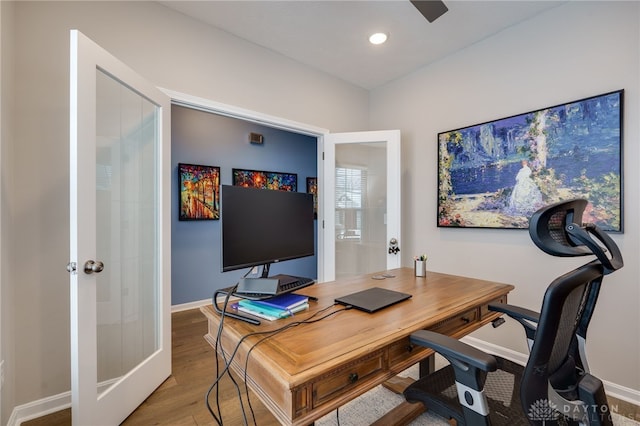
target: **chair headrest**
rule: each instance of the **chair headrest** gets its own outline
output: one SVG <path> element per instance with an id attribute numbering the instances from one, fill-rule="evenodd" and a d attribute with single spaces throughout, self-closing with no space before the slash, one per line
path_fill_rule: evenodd
<path id="1" fill-rule="evenodd" d="M 623 264 L 622 256 L 615 242 L 603 231 L 594 224 L 582 224 L 582 217 L 584 210 L 588 203 L 587 199 L 573 199 L 552 204 L 542 208 L 533 214 L 529 222 L 529 231 L 532 241 L 543 251 L 553 256 L 568 257 L 595 255 L 608 273 L 621 268 Z"/>

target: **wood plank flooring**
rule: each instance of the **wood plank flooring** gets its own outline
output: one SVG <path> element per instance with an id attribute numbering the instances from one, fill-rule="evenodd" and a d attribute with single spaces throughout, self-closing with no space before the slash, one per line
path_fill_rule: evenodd
<path id="1" fill-rule="evenodd" d="M 207 320 L 198 308 L 172 314 L 172 375 L 122 423 L 127 426 L 144 425 L 170 425 L 174 426 L 215 425 L 216 423 L 205 405 L 205 394 L 215 378 L 215 356 L 212 348 L 203 338 L 207 331 Z M 225 376 L 220 385 L 220 402 L 224 423 L 231 425 L 242 425 L 243 421 L 235 387 L 229 377 Z M 22 423 L 23 426 L 71 426 L 71 410 L 67 409 L 43 417 Z M 252 392 L 250 398 L 258 424 L 268 426 L 280 424 Z M 246 396 L 242 380 L 236 377 L 236 381 L 240 386 L 246 408 Z M 215 395 L 210 398 L 212 406 L 215 406 Z M 253 423 L 250 417 L 249 424 Z"/>

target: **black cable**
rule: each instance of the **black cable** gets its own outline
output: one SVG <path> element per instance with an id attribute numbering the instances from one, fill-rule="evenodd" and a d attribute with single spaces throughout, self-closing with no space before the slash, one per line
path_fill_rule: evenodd
<path id="1" fill-rule="evenodd" d="M 228 372 L 232 362 L 236 355 L 242 343 L 249 337 L 258 335 L 278 333 L 294 326 L 307 323 L 307 320 L 287 324 L 279 329 L 252 332 L 247 334 L 240 338 L 235 347 L 231 353 L 228 361 L 225 365 L 225 367 L 211 386 L 209 392 L 207 392 L 206 402 L 210 412 L 214 418 L 218 422 L 217 418 L 213 412 L 209 407 L 208 396 L 212 388 L 216 386 L 223 376 Z M 308 321 L 308 323 L 316 322 L 335 314 L 350 309 L 346 307 L 339 310 L 312 321 Z M 332 305 L 314 314 L 308 318 L 312 318 L 316 315 L 333 306 Z M 245 380 L 246 378 L 246 369 L 245 371 Z M 221 425 L 223 424 L 219 423 L 217 424 Z M 255 415 L 254 420 L 255 422 Z"/>
<path id="2" fill-rule="evenodd" d="M 251 347 L 247 353 L 244 368 L 244 377 L 245 391 L 247 396 L 247 400 L 254 425 L 257 425 L 253 408 L 251 403 L 248 385 L 247 384 L 247 377 L 248 365 L 251 352 L 262 342 L 282 332 L 299 325 L 315 323 L 330 317 L 338 313 L 351 309 L 351 307 L 347 307 L 335 311 L 316 319 L 312 319 L 316 316 L 335 306 L 335 303 L 314 313 L 314 314 L 303 320 L 290 323 L 285 325 L 280 328 L 270 331 L 270 334 L 262 338 Z"/>
<path id="3" fill-rule="evenodd" d="M 241 411 L 243 417 L 244 425 L 248 425 L 248 421 L 246 416 L 246 412 L 242 398 L 240 386 L 231 373 L 226 369 L 227 373 L 233 384 L 235 388 L 237 393 Z M 226 296 L 224 305 L 223 312 L 226 312 L 230 296 L 237 288 L 236 284 Z M 221 320 L 216 341 L 216 355 L 217 353 L 217 346 L 221 341 L 222 325 L 223 321 L 221 317 Z M 220 412 L 219 399 L 219 386 L 216 386 L 216 402 L 220 418 L 222 421 L 222 416 Z M 221 352 L 225 365 L 230 365 L 230 361 L 228 361 L 225 354 L 221 344 L 220 343 Z M 248 273 L 244 276 L 248 275 Z"/>
<path id="4" fill-rule="evenodd" d="M 219 370 L 219 362 L 218 347 L 223 327 L 224 315 L 221 315 L 218 331 L 214 348 L 214 352 L 216 368 L 216 379 L 209 388 L 205 394 L 205 401 L 207 408 L 211 415 L 219 426 L 222 426 L 222 416 L 219 401 L 219 388 L 216 386 L 221 377 Z M 209 401 L 210 395 L 214 387 L 216 387 L 216 404 L 218 416 L 214 412 Z M 232 291 L 229 291 L 226 295 L 223 308 L 223 313 L 226 308 Z M 218 303 L 215 299 L 212 303 Z"/>
<path id="5" fill-rule="evenodd" d="M 265 331 L 261 332 L 256 332 L 250 333 L 242 337 L 239 341 L 234 349 L 231 353 L 229 358 L 225 364 L 225 366 L 221 373 L 218 374 L 215 380 L 210 387 L 205 397 L 205 401 L 210 413 L 214 418 L 219 425 L 222 426 L 221 422 L 215 415 L 210 407 L 209 400 L 209 396 L 212 389 L 217 386 L 219 382 L 229 370 L 231 363 L 235 357 L 239 349 L 242 342 L 247 338 L 251 336 L 268 333 L 272 331 Z M 218 410 L 220 409 L 218 402 Z"/>
<path id="6" fill-rule="evenodd" d="M 307 324 L 314 323 L 334 315 L 340 312 L 351 309 L 351 306 L 332 312 L 320 318 L 313 320 L 314 317 L 336 305 L 331 305 L 315 313 L 306 319 L 287 324 L 280 328 L 273 330 L 258 331 L 246 334 L 239 339 L 228 360 L 220 343 L 225 315 L 224 316 L 231 295 L 237 287 L 237 284 L 227 292 L 224 303 L 217 334 L 215 347 L 216 369 L 216 379 L 211 385 L 206 393 L 205 398 L 206 405 L 211 415 L 219 426 L 223 426 L 222 417 L 219 401 L 219 388 L 218 384 L 227 372 L 234 383 L 238 392 L 245 425 L 247 424 L 247 419 L 238 385 L 230 374 L 229 370 L 232 362 L 238 352 L 241 345 L 248 337 L 260 335 L 270 334 L 259 341 L 248 351 L 245 365 L 244 378 L 248 402 L 254 423 L 256 425 L 255 415 L 250 402 L 249 394 L 246 380 L 248 376 L 246 372 L 250 353 L 259 343 L 274 335 L 293 327 L 303 324 Z M 214 387 L 216 387 L 216 403 L 218 415 L 217 417 L 210 405 L 209 398 Z M 218 362 L 218 347 L 219 343 L 225 363 L 224 369 L 220 373 Z"/>
<path id="7" fill-rule="evenodd" d="M 214 348 L 216 368 L 216 379 L 210 386 L 205 395 L 205 401 L 207 408 L 211 415 L 219 426 L 223 426 L 222 416 L 219 398 L 219 386 L 217 386 L 220 380 L 229 369 L 231 360 L 227 361 L 225 353 L 220 342 L 222 333 L 226 310 L 231 296 L 237 290 L 238 282 L 227 290 L 224 302 Z M 236 388 L 238 395 L 244 419 L 245 425 L 247 424 L 246 416 L 241 396 L 240 387 L 231 374 L 229 373 L 230 378 Z M 214 387 L 216 388 L 216 399 L 217 417 L 210 405 L 210 395 Z M 219 346 L 225 363 L 225 367 L 221 374 L 219 368 L 219 355 L 218 350 Z M 244 274 L 245 279 L 252 271 L 252 268 Z M 213 304 L 217 306 L 217 300 L 215 300 L 216 292 L 214 296 Z"/>
<path id="8" fill-rule="evenodd" d="M 218 346 L 221 338 L 221 334 L 223 329 L 224 316 L 223 314 L 220 321 L 214 349 L 215 354 L 216 370 L 216 377 L 220 377 L 219 370 L 219 350 Z M 222 423 L 222 415 L 219 402 L 219 386 L 216 386 L 216 406 L 219 418 Z M 233 292 L 231 291 L 226 294 L 225 299 L 223 305 L 223 312 L 225 312 L 230 298 L 230 294 Z"/>
<path id="9" fill-rule="evenodd" d="M 219 325 L 214 350 L 215 354 L 216 372 L 216 379 L 205 394 L 205 400 L 207 408 L 214 419 L 219 426 L 223 424 L 219 398 L 219 388 L 218 384 L 221 379 L 228 370 L 230 363 L 227 359 L 221 344 L 221 338 L 225 315 L 222 313 Z M 247 424 L 247 420 L 241 396 L 240 386 L 229 372 L 229 376 L 236 389 L 240 403 L 245 425 Z M 215 386 L 216 390 L 216 401 L 217 415 L 214 413 L 209 401 L 211 392 Z M 222 312 L 226 312 L 230 297 L 237 287 L 237 283 L 234 287 L 230 288 L 225 297 Z M 219 347 L 225 363 L 225 368 L 220 374 L 219 367 Z M 215 299 L 212 303 L 218 303 Z"/>

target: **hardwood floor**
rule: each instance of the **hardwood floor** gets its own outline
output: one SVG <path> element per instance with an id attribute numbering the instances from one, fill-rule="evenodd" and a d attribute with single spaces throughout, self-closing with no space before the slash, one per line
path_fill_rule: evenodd
<path id="1" fill-rule="evenodd" d="M 205 405 L 205 394 L 215 377 L 215 358 L 213 349 L 203 338 L 207 331 L 207 320 L 198 308 L 172 314 L 172 375 L 122 423 L 127 426 L 142 425 L 170 425 L 174 426 L 211 425 L 216 424 Z M 226 375 L 220 385 L 220 402 L 224 423 L 231 425 L 243 424 L 241 411 L 235 387 Z M 23 426 L 71 426 L 71 410 L 67 409 L 36 419 L 22 423 Z M 263 406 L 255 395 L 251 394 L 250 399 L 256 418 L 261 426 L 279 425 L 271 413 Z M 244 388 L 242 380 L 236 378 L 244 395 Z M 212 406 L 216 405 L 214 395 L 210 399 Z M 246 406 L 246 395 L 242 396 Z M 253 423 L 249 416 L 249 424 Z"/>

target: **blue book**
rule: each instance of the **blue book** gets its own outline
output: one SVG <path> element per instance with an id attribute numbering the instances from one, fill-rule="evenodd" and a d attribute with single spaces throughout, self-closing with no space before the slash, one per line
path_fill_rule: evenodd
<path id="1" fill-rule="evenodd" d="M 300 305 L 308 303 L 308 298 L 309 297 L 292 293 L 286 293 L 288 294 L 279 295 L 268 299 L 258 300 L 242 300 L 238 303 L 242 306 L 248 303 L 255 306 L 261 306 L 289 311 Z"/>
<path id="2" fill-rule="evenodd" d="M 297 306 L 289 310 L 285 310 L 273 308 L 268 308 L 264 306 L 256 306 L 249 304 L 237 305 L 237 310 L 243 312 L 265 319 L 273 321 L 278 319 L 285 318 L 292 316 L 297 312 L 299 312 L 308 309 L 309 305 L 305 303 Z"/>

